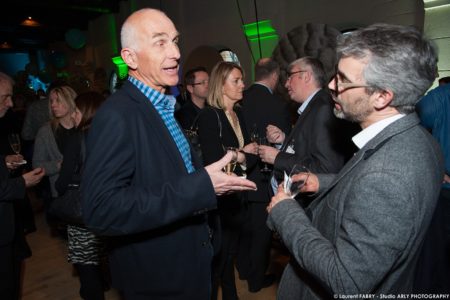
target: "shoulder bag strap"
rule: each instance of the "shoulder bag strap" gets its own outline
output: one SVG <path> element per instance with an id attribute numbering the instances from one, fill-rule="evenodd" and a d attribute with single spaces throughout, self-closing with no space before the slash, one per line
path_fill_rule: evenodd
<path id="1" fill-rule="evenodd" d="M 221 140 L 222 138 L 222 126 L 218 112 L 214 109 L 213 110 L 216 114 L 218 122 L 219 130 L 219 136 Z"/>

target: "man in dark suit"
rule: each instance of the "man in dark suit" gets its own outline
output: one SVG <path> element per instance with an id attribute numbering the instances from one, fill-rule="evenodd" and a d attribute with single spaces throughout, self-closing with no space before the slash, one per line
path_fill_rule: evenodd
<path id="1" fill-rule="evenodd" d="M 126 19 L 121 31 L 122 57 L 129 68 L 129 77 L 120 90 L 111 96 L 96 113 L 87 140 L 87 158 L 81 184 L 84 218 L 87 226 L 97 233 L 110 236 L 110 264 L 113 286 L 122 291 L 126 299 L 180 299 L 209 299 L 211 286 L 211 263 L 213 251 L 210 241 L 210 231 L 207 225 L 207 212 L 217 207 L 216 195 L 238 190 L 256 189 L 255 184 L 245 179 L 225 174 L 221 169 L 233 158 L 231 152 L 219 161 L 203 168 L 196 159 L 188 142 L 173 115 L 175 101 L 174 97 L 166 94 L 166 87 L 177 85 L 180 53 L 178 46 L 178 32 L 170 19 L 161 11 L 147 8 L 135 12 Z"/>
<path id="2" fill-rule="evenodd" d="M 186 89 L 189 94 L 187 101 L 183 105 L 175 114 L 176 119 L 180 124 L 183 129 L 191 129 L 192 126 L 197 116 L 204 107 L 205 107 L 208 94 L 209 75 L 204 67 L 196 67 L 187 71 L 184 80 Z"/>
<path id="3" fill-rule="evenodd" d="M 19 167 L 20 163 L 24 158 L 20 155 L 8 155 L 7 157 L 0 156 L 0 267 L 0 298 L 7 300 L 15 300 L 19 298 L 21 262 L 23 258 L 19 252 L 21 252 L 20 246 L 24 241 L 24 232 L 20 228 L 16 228 L 15 212 L 14 211 L 15 201 L 25 197 L 26 187 L 30 187 L 35 185 L 40 182 L 45 173 L 42 168 L 38 168 L 15 178 L 9 178 L 10 171 Z M 13 81 L 8 75 L 0 72 L 0 119 L 4 116 L 8 109 L 12 107 Z"/>
<path id="4" fill-rule="evenodd" d="M 352 138 L 359 150 L 337 174 L 299 175 L 294 181 L 307 179 L 303 192 L 321 192 L 306 211 L 288 196 L 281 186 L 270 203 L 268 224 L 277 231 L 291 253 L 293 258 L 284 271 L 279 287 L 277 299 L 340 299 L 350 296 L 361 299 L 366 295 L 378 300 L 383 295 L 391 295 L 395 298 L 410 298 L 416 264 L 425 234 L 435 209 L 444 173 L 443 160 L 438 144 L 426 130 L 419 125 L 419 119 L 414 110 L 415 104 L 434 81 L 437 59 L 437 53 L 430 41 L 426 40 L 417 29 L 407 26 L 376 24 L 339 38 L 337 48 L 339 60 L 336 75 L 329 85 L 333 92 L 336 116 L 358 123 L 363 130 Z"/>
<path id="5" fill-rule="evenodd" d="M 273 94 L 279 80 L 280 68 L 277 62 L 270 58 L 263 58 L 258 60 L 255 66 L 255 81 L 248 89 L 244 91 L 244 96 L 242 102 L 242 111 L 244 115 L 248 133 L 252 133 L 255 126 L 260 137 L 265 137 L 266 133 L 266 127 L 270 124 L 274 125 L 281 129 L 284 133 L 289 133 L 291 128 L 290 115 L 288 104 L 277 95 Z"/>
<path id="6" fill-rule="evenodd" d="M 333 113 L 333 107 L 331 95 L 325 88 L 326 83 L 325 74 L 322 64 L 319 60 L 311 57 L 304 57 L 292 62 L 289 66 L 288 78 L 285 85 L 292 100 L 301 104 L 298 110 L 299 116 L 297 122 L 288 136 L 278 127 L 271 125 L 267 126 L 267 136 L 270 143 L 282 144 L 280 149 L 268 146 L 259 146 L 259 153 L 262 160 L 274 165 L 274 176 L 278 182 L 283 181 L 283 172 L 289 173 L 295 164 L 302 165 L 314 172 L 331 173 L 338 172 L 350 156 L 354 148 L 351 144 L 352 125 L 346 121 L 336 118 Z M 276 188 L 277 182 L 272 185 Z"/>
<path id="7" fill-rule="evenodd" d="M 269 188 L 269 181 L 270 173 L 263 174 L 260 169 L 265 165 L 261 163 L 258 167 L 252 169 L 248 174 L 248 178 L 257 184 L 259 190 L 248 193 L 248 215 L 243 226 L 237 260 L 237 267 L 239 271 L 240 277 L 247 280 L 250 292 L 257 292 L 262 288 L 270 286 L 273 281 L 273 275 L 265 275 L 269 263 L 271 239 L 272 233 L 266 225 L 267 214 L 266 207 L 270 199 Z M 272 93 L 278 84 L 280 69 L 278 63 L 270 58 L 262 58 L 255 64 L 255 83 L 245 90 L 242 102 L 242 110 L 247 130 L 252 136 L 265 137 L 266 127 L 271 123 L 286 132 L 290 131 L 291 124 L 288 103 Z M 260 143 L 257 139 L 255 142 Z"/>

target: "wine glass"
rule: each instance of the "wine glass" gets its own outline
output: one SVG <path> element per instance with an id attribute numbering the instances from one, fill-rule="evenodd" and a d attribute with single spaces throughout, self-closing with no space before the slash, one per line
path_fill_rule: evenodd
<path id="1" fill-rule="evenodd" d="M 224 172 L 230 175 L 234 172 L 235 168 L 236 168 L 238 151 L 237 148 L 233 147 L 224 147 L 225 153 L 228 153 L 229 151 L 233 152 L 233 156 L 231 160 L 224 168 Z"/>
<path id="2" fill-rule="evenodd" d="M 19 155 L 21 150 L 21 145 L 20 138 L 18 134 L 13 133 L 13 134 L 8 135 L 8 140 L 12 150 L 13 150 L 16 155 Z"/>
<path id="3" fill-rule="evenodd" d="M 296 164 L 292 167 L 289 176 L 285 177 L 284 187 L 285 191 L 290 197 L 295 198 L 302 188 L 308 179 L 310 175 L 310 171 L 305 166 Z M 306 174 L 306 178 L 304 180 L 300 180 L 295 182 L 292 181 L 292 177 L 295 175 L 299 174 L 302 173 Z"/>
<path id="4" fill-rule="evenodd" d="M 259 143 L 257 144 L 266 146 L 270 145 L 266 137 L 260 137 L 259 139 Z M 263 167 L 260 171 L 264 173 L 267 173 L 273 171 L 268 167 L 267 163 L 264 163 Z"/>
<path id="5" fill-rule="evenodd" d="M 254 142 L 259 143 L 259 132 L 256 124 L 253 124 L 252 131 L 250 137 L 251 141 Z"/>

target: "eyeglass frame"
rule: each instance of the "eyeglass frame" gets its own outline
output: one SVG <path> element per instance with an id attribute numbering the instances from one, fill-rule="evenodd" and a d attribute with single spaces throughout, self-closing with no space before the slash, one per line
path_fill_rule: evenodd
<path id="1" fill-rule="evenodd" d="M 209 83 L 209 80 L 203 80 L 203 81 L 191 83 L 190 85 L 194 86 L 199 85 L 205 85 Z"/>
<path id="2" fill-rule="evenodd" d="M 287 80 L 290 80 L 292 76 L 299 73 L 308 72 L 307 70 L 297 70 L 299 71 L 289 72 L 288 70 L 287 75 L 288 75 Z"/>
<path id="3" fill-rule="evenodd" d="M 334 83 L 334 92 L 337 94 L 339 94 L 349 89 L 360 88 L 364 87 L 365 88 L 373 88 L 373 86 L 369 85 L 360 84 L 351 82 L 344 82 L 338 83 L 338 76 L 340 76 L 345 78 L 348 80 L 347 76 L 343 73 L 338 70 L 337 71 L 333 77 L 332 76 L 332 80 L 336 81 Z M 343 90 L 339 90 L 339 87 L 343 88 L 341 89 Z"/>

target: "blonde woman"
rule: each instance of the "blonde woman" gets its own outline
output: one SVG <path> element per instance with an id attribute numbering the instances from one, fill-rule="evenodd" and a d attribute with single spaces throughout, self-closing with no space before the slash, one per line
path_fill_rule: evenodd
<path id="1" fill-rule="evenodd" d="M 70 135 L 74 133 L 74 123 L 71 115 L 76 109 L 74 100 L 78 94 L 70 87 L 66 85 L 63 85 L 52 88 L 49 92 L 49 107 L 51 120 L 40 128 L 36 136 L 33 154 L 33 168 L 40 167 L 44 168 L 49 180 L 50 190 L 50 196 L 43 195 L 45 209 L 47 210 L 52 199 L 57 196 L 57 192 L 55 188 L 55 183 L 58 177 L 63 157 L 64 150 Z M 48 217 L 47 215 L 47 221 L 50 221 Z"/>
<path id="2" fill-rule="evenodd" d="M 232 171 L 238 175 L 242 175 L 251 168 L 255 167 L 257 160 L 257 143 L 250 143 L 250 135 L 246 132 L 244 120 L 237 102 L 242 100 L 244 90 L 243 71 L 239 65 L 228 62 L 220 62 L 213 68 L 209 82 L 208 106 L 200 113 L 198 121 L 198 129 L 204 165 L 207 165 L 221 158 L 226 150 L 231 147 L 235 149 L 236 165 Z M 218 285 L 222 286 L 222 300 L 237 300 L 237 295 L 234 276 L 234 261 L 237 250 L 241 228 L 246 216 L 246 192 L 241 192 L 218 197 L 218 216 L 220 220 L 220 226 L 215 231 L 215 235 L 221 236 L 221 242 L 216 256 L 213 263 L 213 281 L 212 300 L 217 297 Z"/>

